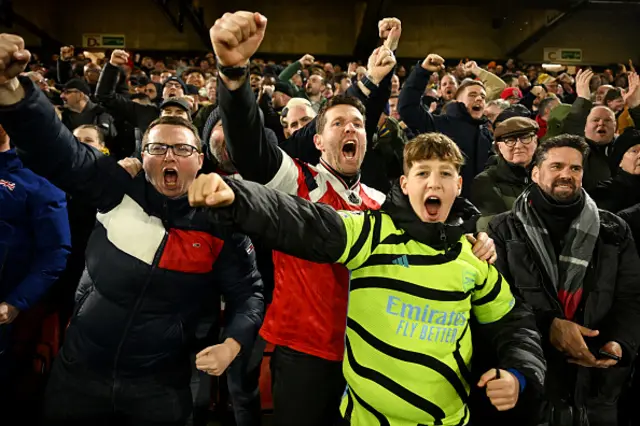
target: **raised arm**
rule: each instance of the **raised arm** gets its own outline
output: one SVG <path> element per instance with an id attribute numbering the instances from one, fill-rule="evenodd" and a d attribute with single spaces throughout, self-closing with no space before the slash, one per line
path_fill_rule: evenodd
<path id="1" fill-rule="evenodd" d="M 438 55 L 430 54 L 422 63 L 415 66 L 404 85 L 399 96 L 398 110 L 403 122 L 416 134 L 436 131 L 434 120 L 430 112 L 422 107 L 421 100 L 429 80 L 431 74 L 444 68 L 444 59 Z"/>
<path id="2" fill-rule="evenodd" d="M 257 105 L 249 83 L 247 69 L 241 77 L 226 76 L 224 72 L 219 73 L 218 96 L 219 108 L 229 155 L 239 173 L 246 179 L 265 184 L 272 182 L 284 167 L 283 174 L 289 173 L 293 180 L 297 182 L 297 169 L 292 160 L 277 147 L 267 142 L 264 127 L 261 122 Z M 220 64 L 225 67 L 248 67 L 250 57 L 258 48 L 264 36 L 266 28 L 266 18 L 261 15 L 248 12 L 237 12 L 232 15 L 227 15 L 217 20 L 210 32 L 213 46 Z M 239 29 L 235 34 L 228 30 L 229 26 Z"/>
<path id="3" fill-rule="evenodd" d="M 573 104 L 569 113 L 563 123 L 563 132 L 579 136 L 584 136 L 586 122 L 593 104 L 590 99 L 591 92 L 589 87 L 590 81 L 593 76 L 593 72 L 588 70 L 586 71 L 580 70 L 576 77 L 576 85 L 577 99 Z"/>
<path id="4" fill-rule="evenodd" d="M 485 86 L 487 95 L 486 100 L 488 102 L 499 98 L 502 92 L 507 86 L 505 82 L 498 76 L 490 72 L 479 67 L 475 61 L 469 61 L 464 66 L 465 71 L 480 79 Z"/>
<path id="5" fill-rule="evenodd" d="M 10 137 L 26 167 L 46 178 L 65 192 L 80 197 L 86 202 L 101 210 L 111 208 L 119 203 L 124 193 L 124 188 L 131 178 L 117 163 L 113 158 L 101 155 L 95 150 L 78 142 L 57 117 L 54 108 L 42 92 L 38 90 L 27 77 L 17 77 L 24 68 L 30 57 L 30 53 L 24 49 L 24 41 L 19 36 L 4 34 L 0 36 L 0 60 L 3 65 L 0 69 L 0 123 Z"/>

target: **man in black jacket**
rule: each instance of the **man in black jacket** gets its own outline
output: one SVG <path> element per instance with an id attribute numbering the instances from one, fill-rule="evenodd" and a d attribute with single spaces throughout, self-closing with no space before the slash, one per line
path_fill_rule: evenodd
<path id="1" fill-rule="evenodd" d="M 553 426 L 596 425 L 615 425 L 617 417 L 616 402 L 629 373 L 640 343 L 640 288 L 637 284 L 640 266 L 629 227 L 617 216 L 597 208 L 594 202 L 582 188 L 583 165 L 589 149 L 584 139 L 576 136 L 562 135 L 543 142 L 537 149 L 532 174 L 533 184 L 516 201 L 512 211 L 496 216 L 490 224 L 488 232 L 494 239 L 498 248 L 498 267 L 512 287 L 534 310 L 543 340 L 548 370 L 541 423 L 547 421 Z"/>
<path id="2" fill-rule="evenodd" d="M 191 410 L 189 345 L 204 303 L 223 292 L 227 304 L 224 343 L 207 348 L 198 355 L 198 364 L 202 370 L 214 375 L 222 374 L 243 348 L 248 348 L 255 340 L 263 315 L 262 284 L 255 267 L 253 247 L 247 238 L 213 222 L 206 213 L 191 208 L 185 196 L 203 162 L 199 139 L 193 126 L 180 118 L 166 117 L 154 122 L 144 136 L 143 172 L 133 178 L 114 160 L 77 141 L 59 121 L 52 106 L 27 77 L 18 77 L 31 56 L 19 36 L 0 34 L 0 60 L 5 64 L 0 73 L 0 122 L 10 136 L 25 164 L 66 192 L 96 207 L 99 213 L 86 252 L 87 267 L 76 293 L 76 305 L 59 358 L 54 366 L 47 390 L 45 412 L 48 424 L 80 425 L 112 422 L 116 424 L 183 425 Z"/>
<path id="3" fill-rule="evenodd" d="M 411 130 L 416 134 L 428 132 L 440 132 L 452 138 L 464 153 L 468 160 L 462 170 L 463 184 L 462 197 L 469 197 L 473 178 L 483 170 L 489 157 L 493 139 L 484 112 L 486 104 L 487 92 L 484 84 L 479 81 L 468 79 L 461 84 L 456 93 L 455 101 L 445 105 L 443 115 L 433 115 L 422 107 L 420 101 L 430 74 L 444 69 L 444 58 L 430 53 L 420 66 L 415 67 L 408 79 L 400 94 L 398 110 L 402 119 Z"/>

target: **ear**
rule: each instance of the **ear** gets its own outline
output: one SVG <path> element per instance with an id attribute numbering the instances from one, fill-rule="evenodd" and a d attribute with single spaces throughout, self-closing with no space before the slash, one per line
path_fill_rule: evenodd
<path id="1" fill-rule="evenodd" d="M 537 185 L 539 182 L 539 168 L 538 166 L 534 166 L 532 170 L 532 181 L 536 183 Z"/>
<path id="2" fill-rule="evenodd" d="M 408 181 L 407 177 L 405 175 L 401 175 L 400 180 L 400 184 L 402 191 L 404 195 L 408 195 L 408 191 L 407 187 Z"/>
<path id="3" fill-rule="evenodd" d="M 313 138 L 316 148 L 321 152 L 323 152 L 323 149 L 322 136 L 318 134 L 315 134 Z"/>
<path id="4" fill-rule="evenodd" d="M 459 176 L 457 182 L 457 196 L 459 196 L 461 195 L 462 185 L 463 181 L 462 176 Z"/>
<path id="5" fill-rule="evenodd" d="M 202 168 L 204 159 L 204 155 L 203 153 L 199 153 L 198 156 L 198 170 L 200 170 Z"/>

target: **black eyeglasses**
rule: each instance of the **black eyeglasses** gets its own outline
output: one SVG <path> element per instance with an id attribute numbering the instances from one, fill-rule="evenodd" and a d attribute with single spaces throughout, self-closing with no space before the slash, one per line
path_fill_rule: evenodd
<path id="1" fill-rule="evenodd" d="M 144 150 L 151 155 L 164 155 L 167 153 L 168 149 L 172 150 L 174 155 L 181 157 L 187 157 L 191 156 L 195 152 L 200 152 L 197 148 L 192 145 L 188 144 L 180 144 L 170 145 L 162 143 L 150 143 L 145 146 Z"/>
<path id="2" fill-rule="evenodd" d="M 519 140 L 522 144 L 527 145 L 534 141 L 535 135 L 536 134 L 527 134 L 529 135 L 525 135 L 517 137 L 512 137 L 501 140 L 500 142 L 504 143 L 506 146 L 510 147 L 514 147 Z"/>

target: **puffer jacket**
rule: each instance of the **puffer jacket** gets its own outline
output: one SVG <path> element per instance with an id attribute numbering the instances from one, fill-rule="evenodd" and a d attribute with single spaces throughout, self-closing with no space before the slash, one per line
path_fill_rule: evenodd
<path id="1" fill-rule="evenodd" d="M 205 302 L 224 295 L 229 319 L 224 336 L 234 338 L 243 348 L 254 342 L 263 317 L 262 283 L 256 269 L 253 245 L 248 239 L 212 221 L 206 210 L 191 208 L 186 196 L 171 199 L 157 192 L 142 172 L 134 180 L 111 157 L 100 155 L 93 149 L 78 142 L 56 117 L 52 106 L 29 79 L 20 78 L 27 95 L 18 104 L 0 109 L 0 123 L 10 136 L 25 164 L 71 195 L 97 208 L 97 224 L 89 240 L 86 253 L 86 269 L 78 289 L 76 305 L 62 350 L 65 359 L 110 378 L 152 376 L 159 380 L 186 385 L 190 379 L 189 345 Z"/>
<path id="2" fill-rule="evenodd" d="M 606 369 L 586 368 L 567 363 L 566 356 L 550 345 L 550 327 L 554 318 L 565 318 L 558 300 L 556 290 L 547 276 L 541 260 L 528 239 L 526 229 L 511 211 L 496 216 L 489 225 L 488 234 L 494 239 L 498 255 L 497 267 L 512 287 L 513 291 L 533 308 L 541 334 L 548 368 L 543 419 L 548 421 L 553 412 L 552 426 L 599 425 L 616 424 L 617 412 L 616 402 L 630 373 L 630 369 L 640 344 L 640 287 L 636 284 L 640 273 L 640 264 L 629 226 L 620 218 L 606 211 L 599 210 L 600 229 L 593 258 L 588 268 L 584 282 L 584 293 L 574 321 L 586 327 L 600 331 L 599 337 L 587 342 L 590 347 L 598 348 L 608 341 L 618 341 L 624 349 L 621 361 L 614 367 Z M 569 415 L 569 402 L 574 397 L 573 415 Z"/>

